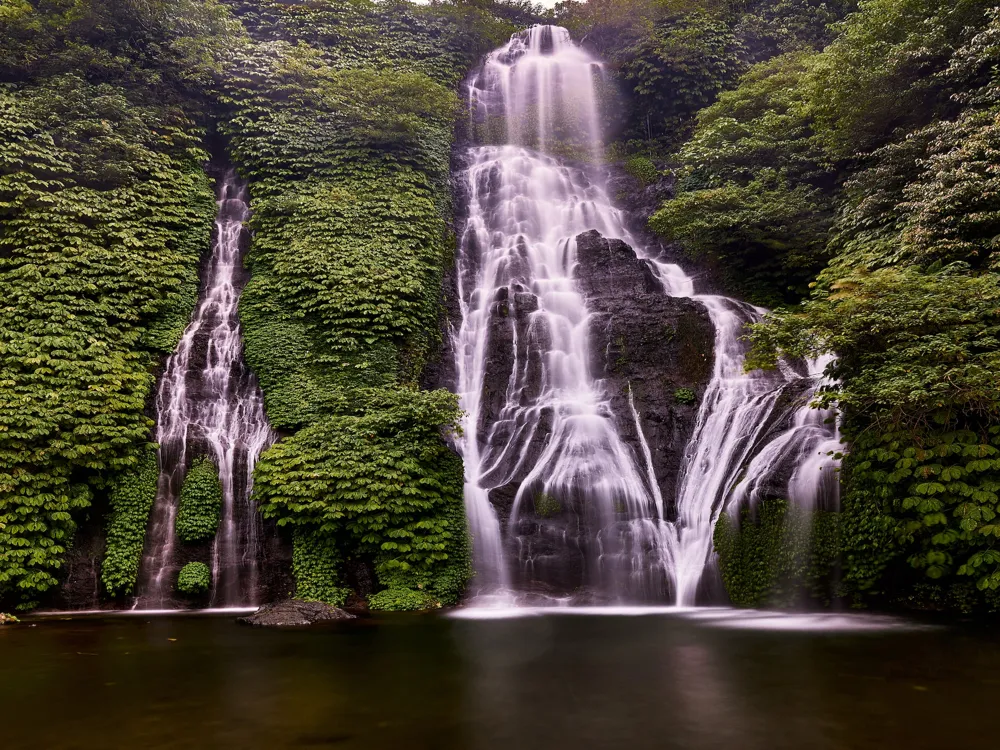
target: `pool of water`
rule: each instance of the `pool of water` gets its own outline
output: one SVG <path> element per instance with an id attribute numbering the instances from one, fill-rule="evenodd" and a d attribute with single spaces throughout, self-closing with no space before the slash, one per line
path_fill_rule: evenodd
<path id="1" fill-rule="evenodd" d="M 314 630 L 280 631 L 252 629 L 234 624 L 233 615 L 40 618 L 0 630 L 0 747 L 13 749 L 202 748 L 299 748 L 481 750 L 684 749 L 768 750 L 997 748 L 995 718 L 1000 692 L 1000 637 L 982 625 L 926 627 L 891 619 L 842 615 L 790 616 L 722 610 L 535 610 L 380 617 Z"/>

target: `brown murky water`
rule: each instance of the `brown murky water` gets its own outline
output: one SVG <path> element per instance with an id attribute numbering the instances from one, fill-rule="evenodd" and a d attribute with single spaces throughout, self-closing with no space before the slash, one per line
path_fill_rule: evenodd
<path id="1" fill-rule="evenodd" d="M 395 616 L 308 631 L 268 631 L 236 626 L 232 616 L 141 616 L 46 618 L 0 630 L 0 745 L 4 750 L 140 748 L 280 748 L 550 750 L 675 748 L 744 750 L 859 749 L 953 750 L 1000 747 L 995 721 L 1000 700 L 1000 636 L 984 624 L 918 629 L 866 629 L 829 633 L 836 620 L 801 623 L 792 618 L 739 619 L 661 614 L 644 616 L 540 615 L 508 619 L 451 619 L 434 615 Z"/>

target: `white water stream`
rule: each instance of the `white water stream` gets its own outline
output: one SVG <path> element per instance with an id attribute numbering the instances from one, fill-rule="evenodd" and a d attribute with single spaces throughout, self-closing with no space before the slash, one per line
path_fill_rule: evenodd
<path id="1" fill-rule="evenodd" d="M 514 36 L 508 44 L 491 54 L 469 86 L 471 118 L 501 143 L 470 148 L 464 178 L 468 210 L 459 250 L 459 292 L 462 320 L 453 342 L 464 423 L 460 447 L 465 463 L 465 499 L 475 552 L 479 601 L 510 601 L 516 594 L 513 572 L 544 578 L 546 571 L 524 555 L 518 530 L 525 513 L 543 516 L 546 504 L 570 505 L 579 520 L 578 536 L 550 523 L 551 545 L 581 549 L 589 585 L 618 600 L 694 603 L 704 572 L 712 561 L 712 528 L 749 464 L 768 447 L 763 445 L 786 389 L 806 376 L 790 367 L 771 373 L 743 373 L 743 325 L 760 317 L 762 310 L 719 296 L 694 296 L 694 283 L 678 266 L 651 260 L 666 294 L 694 298 L 706 306 L 716 329 L 714 375 L 702 399 L 696 427 L 685 456 L 676 509 L 666 506 L 659 490 L 638 414 L 632 406 L 642 450 L 634 452 L 619 435 L 604 384 L 591 370 L 592 351 L 588 308 L 574 278 L 577 235 L 590 229 L 630 243 L 641 258 L 648 254 L 630 235 L 605 189 L 596 80 L 602 68 L 559 27 L 537 26 Z M 800 453 L 793 482 L 799 495 L 819 481 L 816 454 L 830 440 L 812 440 Z M 506 486 L 517 486 L 508 518 L 501 519 L 490 494 Z M 498 385 L 498 346 L 511 360 Z M 819 421 L 801 417 L 816 428 L 811 435 L 836 439 Z"/>
<path id="2" fill-rule="evenodd" d="M 223 499 L 219 526 L 211 548 L 212 608 L 257 605 L 261 523 L 250 497 L 253 468 L 262 451 L 276 439 L 265 416 L 261 391 L 243 360 L 237 305 L 246 279 L 242 267 L 241 238 L 249 211 L 245 186 L 232 171 L 221 181 L 212 251 L 197 308 L 175 352 L 169 357 L 156 398 L 159 484 L 146 541 L 137 608 L 158 609 L 170 606 L 180 565 L 175 524 L 182 483 L 195 455 L 208 455 L 218 469 Z"/>

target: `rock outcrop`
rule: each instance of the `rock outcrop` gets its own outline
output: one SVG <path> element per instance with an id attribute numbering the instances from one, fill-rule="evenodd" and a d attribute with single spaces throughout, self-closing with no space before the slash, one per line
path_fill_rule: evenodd
<path id="1" fill-rule="evenodd" d="M 695 426 L 699 401 L 711 377 L 714 359 L 714 328 L 705 307 L 691 299 L 666 296 L 650 264 L 638 259 L 632 248 L 621 240 L 608 240 L 594 230 L 577 237 L 577 270 L 575 275 L 592 314 L 591 329 L 594 375 L 602 375 L 622 437 L 642 456 L 636 422 L 629 400 L 630 396 L 652 458 L 653 467 L 669 515 L 671 510 L 684 451 Z"/>
<path id="2" fill-rule="evenodd" d="M 238 623 L 261 627 L 297 627 L 313 625 L 321 622 L 340 621 L 355 619 L 355 616 L 343 610 L 321 602 L 288 599 L 277 602 L 263 605 L 254 614 L 237 619 Z"/>

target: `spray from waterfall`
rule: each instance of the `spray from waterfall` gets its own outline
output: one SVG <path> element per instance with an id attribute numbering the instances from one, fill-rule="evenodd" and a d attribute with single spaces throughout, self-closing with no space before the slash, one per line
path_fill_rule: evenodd
<path id="1" fill-rule="evenodd" d="M 160 380 L 156 401 L 159 474 L 158 491 L 147 535 L 137 606 L 145 610 L 171 607 L 172 593 L 181 563 L 175 526 L 181 487 L 193 459 L 201 454 L 210 457 L 217 469 L 223 493 L 219 527 L 211 547 L 212 588 L 210 601 L 213 608 L 257 604 L 261 523 L 251 500 L 252 472 L 260 453 L 276 439 L 264 414 L 262 395 L 255 378 L 243 361 L 237 306 L 246 277 L 242 267 L 241 240 L 249 213 L 245 186 L 232 171 L 220 181 L 213 246 L 196 310 Z"/>

